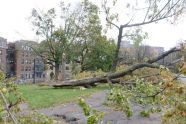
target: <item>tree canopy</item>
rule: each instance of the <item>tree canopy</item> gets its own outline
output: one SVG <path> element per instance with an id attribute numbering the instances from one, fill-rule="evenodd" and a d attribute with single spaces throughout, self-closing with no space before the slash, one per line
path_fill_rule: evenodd
<path id="1" fill-rule="evenodd" d="M 72 7 L 61 2 L 61 10 L 62 14 L 59 19 L 63 22 L 61 25 L 54 24 L 57 17 L 56 13 L 54 8 L 49 10 L 45 13 L 37 11 L 36 9 L 33 9 L 32 14 L 32 22 L 35 28 L 36 34 L 44 38 L 44 40 L 34 49 L 37 55 L 38 55 L 42 58 L 44 62 L 54 67 L 55 69 L 55 76 L 58 80 L 59 69 L 61 64 L 66 62 L 63 59 L 64 56 L 66 61 L 80 64 L 81 71 L 90 70 L 101 69 L 107 71 L 111 68 L 110 64 L 113 56 L 113 52 L 115 48 L 115 44 L 112 40 L 108 40 L 106 36 L 102 35 L 102 26 L 100 22 L 100 19 L 98 14 L 99 10 L 98 6 L 92 3 L 87 0 L 82 1 L 84 2 L 78 4 L 75 8 L 70 8 Z"/>

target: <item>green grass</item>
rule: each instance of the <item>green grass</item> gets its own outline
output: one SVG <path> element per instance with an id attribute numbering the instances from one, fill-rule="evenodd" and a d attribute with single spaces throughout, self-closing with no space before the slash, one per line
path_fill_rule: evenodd
<path id="1" fill-rule="evenodd" d="M 80 97 L 85 97 L 95 92 L 102 90 L 108 89 L 108 86 L 106 85 L 101 85 L 95 88 L 85 89 L 87 90 L 81 90 L 78 88 L 61 88 L 55 89 L 51 87 L 47 86 L 43 87 L 40 87 L 36 85 L 19 85 L 20 92 L 21 92 L 23 96 L 26 103 L 28 103 L 30 108 L 34 109 L 47 107 L 56 105 L 65 103 L 74 101 L 78 99 Z"/>

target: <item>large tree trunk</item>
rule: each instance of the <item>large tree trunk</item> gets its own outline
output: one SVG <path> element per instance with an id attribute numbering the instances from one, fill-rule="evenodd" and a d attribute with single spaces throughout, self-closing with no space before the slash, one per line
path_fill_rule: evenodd
<path id="1" fill-rule="evenodd" d="M 59 64 L 55 64 L 55 80 L 58 80 L 59 78 L 59 67 L 60 65 Z"/>
<path id="2" fill-rule="evenodd" d="M 118 61 L 118 57 L 120 48 L 120 46 L 122 39 L 123 27 L 120 26 L 119 31 L 118 39 L 117 43 L 117 47 L 116 48 L 115 53 L 112 64 L 111 71 L 111 72 L 115 72 L 117 65 Z"/>
<path id="3" fill-rule="evenodd" d="M 157 57 L 153 59 L 149 60 L 145 63 L 137 64 L 130 67 L 129 69 L 119 72 L 112 73 L 101 76 L 94 77 L 90 77 L 82 79 L 77 79 L 65 81 L 63 81 L 60 83 L 55 84 L 51 84 L 51 86 L 56 87 L 61 87 L 78 86 L 82 86 L 91 85 L 97 83 L 107 83 L 109 78 L 112 81 L 118 82 L 118 80 L 116 80 L 116 79 L 121 77 L 127 75 L 131 74 L 132 72 L 138 69 L 145 67 L 155 68 L 159 68 L 161 66 L 157 65 L 153 65 L 152 63 L 156 62 L 161 59 L 163 59 L 163 58 L 171 53 L 178 51 L 180 51 L 180 49 L 174 48 Z"/>

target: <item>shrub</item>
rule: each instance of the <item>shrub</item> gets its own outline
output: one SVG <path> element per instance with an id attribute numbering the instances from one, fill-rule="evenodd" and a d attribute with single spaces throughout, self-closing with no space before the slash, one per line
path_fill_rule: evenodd
<path id="1" fill-rule="evenodd" d="M 7 79 L 2 71 L 0 71 L 0 123 L 4 121 L 4 123 L 13 123 L 13 120 L 15 123 L 24 124 L 28 123 L 31 124 L 51 124 L 53 123 L 52 119 L 50 119 L 46 116 L 42 114 L 36 113 L 25 116 L 16 116 L 13 114 L 15 114 L 20 111 L 19 104 L 19 103 L 23 102 L 23 98 L 21 94 L 19 92 L 18 85 L 15 83 L 14 78 L 11 78 Z M 10 112 L 10 113 L 6 110 L 8 109 Z M 11 113 L 12 117 L 10 115 Z"/>

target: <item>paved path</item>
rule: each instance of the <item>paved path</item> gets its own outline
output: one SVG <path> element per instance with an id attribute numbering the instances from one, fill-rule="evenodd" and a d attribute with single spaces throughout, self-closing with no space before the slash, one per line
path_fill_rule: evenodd
<path id="1" fill-rule="evenodd" d="M 115 111 L 114 108 L 113 108 L 103 105 L 104 99 L 105 101 L 106 91 L 102 91 L 100 92 L 95 93 L 89 97 L 85 99 L 87 103 L 91 105 L 91 107 L 95 109 L 106 113 L 103 118 L 103 121 L 104 123 L 109 122 L 109 124 L 159 124 L 161 123 L 160 116 L 159 114 L 154 114 L 149 118 L 143 117 L 139 115 L 140 107 L 136 105 L 133 105 L 134 115 L 131 119 L 127 119 L 125 115 L 120 111 Z M 86 118 L 83 114 L 83 112 L 76 102 L 72 103 L 63 105 L 59 105 L 54 107 L 46 108 L 37 110 L 37 112 L 46 114 L 47 115 L 51 117 L 57 117 L 63 122 L 59 122 L 59 124 L 67 122 L 65 123 L 70 124 L 85 124 L 86 122 Z M 24 110 L 24 113 L 30 113 L 30 111 L 28 111 Z"/>
<path id="2" fill-rule="evenodd" d="M 181 74 L 178 79 L 184 83 L 186 83 L 186 76 L 182 74 Z"/>

